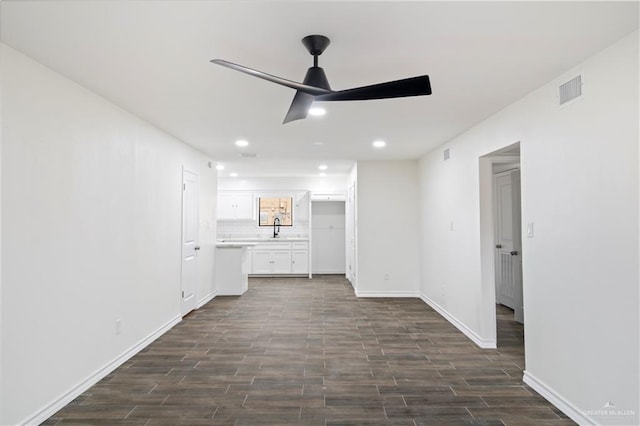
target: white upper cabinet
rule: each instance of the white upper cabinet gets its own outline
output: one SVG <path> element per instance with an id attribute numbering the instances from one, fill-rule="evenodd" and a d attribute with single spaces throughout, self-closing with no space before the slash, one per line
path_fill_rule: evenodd
<path id="1" fill-rule="evenodd" d="M 218 194 L 218 220 L 255 220 L 253 194 L 249 192 L 230 192 L 220 191 Z"/>
<path id="2" fill-rule="evenodd" d="M 299 192 L 295 194 L 295 199 L 294 220 L 299 220 L 305 222 L 309 222 L 309 204 L 310 200 L 308 191 L 303 192 Z"/>
<path id="3" fill-rule="evenodd" d="M 252 193 L 235 193 L 236 209 L 236 219 L 247 219 L 251 220 L 255 218 L 254 211 L 254 202 Z"/>
<path id="4" fill-rule="evenodd" d="M 346 201 L 346 193 L 343 191 L 333 191 L 331 192 L 311 192 L 311 201 Z"/>

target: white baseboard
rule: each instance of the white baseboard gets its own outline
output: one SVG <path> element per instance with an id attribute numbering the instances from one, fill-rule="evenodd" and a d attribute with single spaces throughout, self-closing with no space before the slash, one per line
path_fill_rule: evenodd
<path id="1" fill-rule="evenodd" d="M 37 425 L 42 423 L 54 414 L 109 374 L 144 348 L 177 324 L 182 321 L 181 315 L 174 318 L 124 352 L 113 360 L 89 376 L 80 383 L 44 407 L 36 413 L 20 422 L 19 425 Z"/>
<path id="2" fill-rule="evenodd" d="M 215 298 L 218 292 L 217 290 L 214 290 L 207 295 L 202 298 L 198 301 L 198 305 L 196 309 L 199 309 L 206 304 Z"/>
<path id="3" fill-rule="evenodd" d="M 459 321 L 445 309 L 423 294 L 420 294 L 420 299 L 435 310 L 448 321 L 457 328 L 477 345 L 481 348 L 486 349 L 495 349 L 497 346 L 497 341 L 494 339 L 484 339 L 478 335 L 472 330 L 467 327 L 466 325 Z"/>
<path id="4" fill-rule="evenodd" d="M 415 292 L 386 292 L 364 291 L 356 291 L 355 293 L 357 297 L 383 298 L 419 298 L 419 293 Z"/>
<path id="5" fill-rule="evenodd" d="M 537 392 L 555 406 L 579 425 L 596 425 L 596 422 L 544 383 L 526 371 L 523 372 L 523 382 L 525 383 Z"/>

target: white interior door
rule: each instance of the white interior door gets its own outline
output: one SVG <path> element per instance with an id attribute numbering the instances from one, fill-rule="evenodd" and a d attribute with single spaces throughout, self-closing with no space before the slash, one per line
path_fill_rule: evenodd
<path id="1" fill-rule="evenodd" d="M 516 320 L 523 321 L 522 284 L 521 230 L 520 207 L 520 170 L 512 170 L 500 173 L 495 175 L 496 217 L 496 288 L 497 302 L 514 309 L 514 316 Z"/>
<path id="2" fill-rule="evenodd" d="M 199 249 L 198 242 L 198 176 L 196 173 L 183 169 L 182 224 L 182 246 L 181 301 L 181 312 L 183 316 L 196 308 L 196 297 L 195 293 L 197 282 L 197 254 Z"/>

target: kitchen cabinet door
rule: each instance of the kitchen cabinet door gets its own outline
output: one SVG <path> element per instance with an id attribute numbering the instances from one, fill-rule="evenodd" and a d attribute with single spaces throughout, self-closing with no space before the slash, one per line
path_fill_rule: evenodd
<path id="1" fill-rule="evenodd" d="M 235 199 L 234 194 L 230 193 L 223 193 L 219 192 L 218 195 L 217 215 L 218 219 L 235 219 Z"/>
<path id="2" fill-rule="evenodd" d="M 272 251 L 259 249 L 254 249 L 252 256 L 252 274 L 272 274 Z"/>
<path id="3" fill-rule="evenodd" d="M 293 250 L 292 253 L 292 268 L 291 272 L 297 274 L 307 274 L 309 269 L 308 264 L 308 250 Z"/>
<path id="4" fill-rule="evenodd" d="M 250 220 L 254 219 L 254 212 L 253 193 L 235 193 L 236 219 L 245 220 Z"/>
<path id="5" fill-rule="evenodd" d="M 276 274 L 280 274 L 291 273 L 291 250 L 277 250 L 272 252 L 272 267 L 273 265 L 272 273 Z"/>
<path id="6" fill-rule="evenodd" d="M 253 194 L 250 192 L 218 192 L 218 213 L 217 218 L 220 220 L 254 220 L 253 201 Z"/>

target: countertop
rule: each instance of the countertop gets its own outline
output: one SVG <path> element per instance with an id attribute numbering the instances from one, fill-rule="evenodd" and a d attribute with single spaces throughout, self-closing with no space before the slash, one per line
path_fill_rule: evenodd
<path id="1" fill-rule="evenodd" d="M 275 238 L 271 237 L 229 237 L 225 238 L 221 238 L 217 240 L 217 244 L 235 244 L 254 243 L 251 245 L 255 245 L 260 243 L 283 242 L 305 242 L 309 241 L 309 237 L 279 237 Z"/>
<path id="2" fill-rule="evenodd" d="M 216 242 L 216 248 L 235 248 L 250 247 L 258 245 L 258 242 L 248 241 L 232 241 L 226 240 L 220 241 L 220 240 Z"/>

